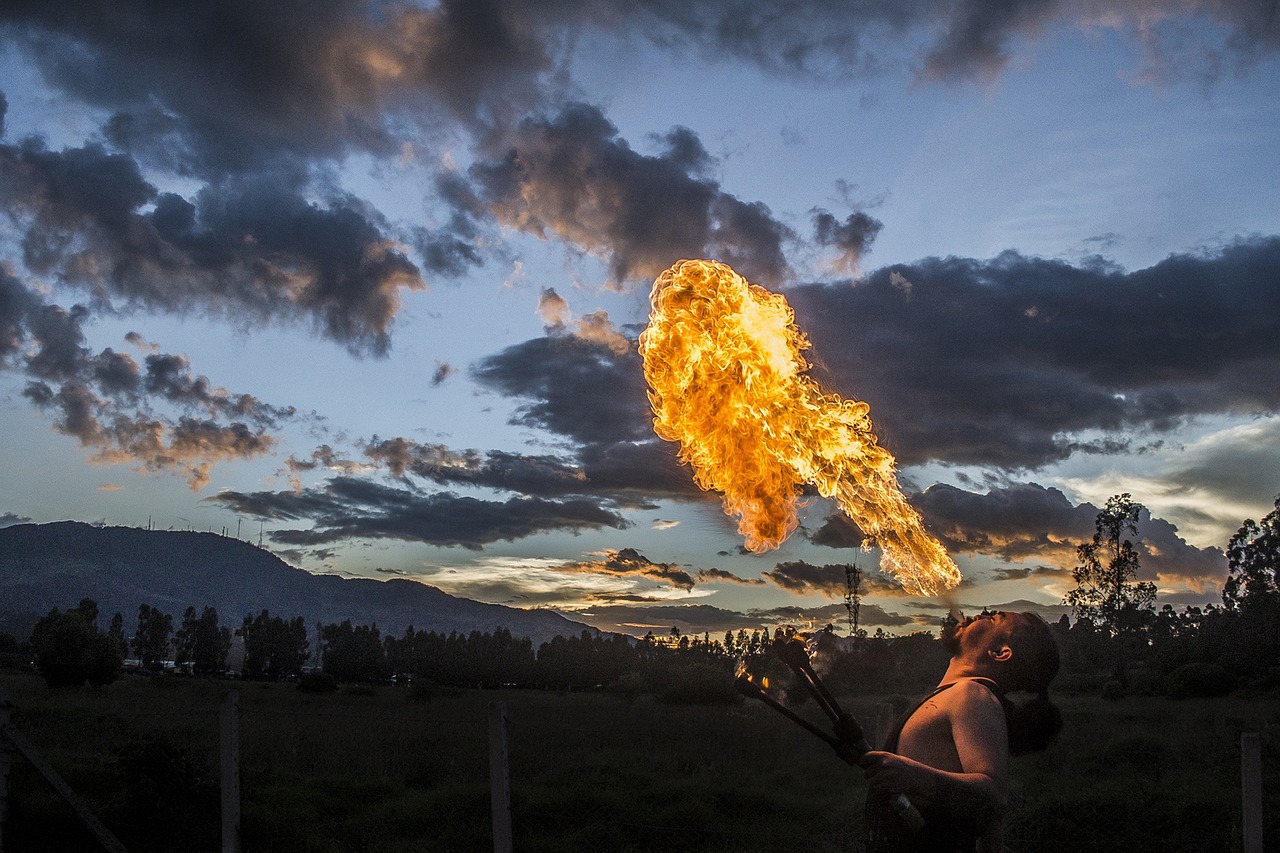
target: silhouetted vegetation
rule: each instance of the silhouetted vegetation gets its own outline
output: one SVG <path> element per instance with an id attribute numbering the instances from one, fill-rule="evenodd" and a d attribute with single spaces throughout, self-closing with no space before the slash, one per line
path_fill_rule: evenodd
<path id="1" fill-rule="evenodd" d="M 175 664 L 180 670 L 189 667 L 193 675 L 202 676 L 218 675 L 225 671 L 232 635 L 231 629 L 220 625 L 216 609 L 206 606 L 198 618 L 194 607 L 190 607 L 185 611 L 182 624 L 175 637 Z"/>
<path id="2" fill-rule="evenodd" d="M 88 683 L 96 687 L 111 683 L 120 675 L 125 651 L 119 638 L 111 632 L 103 633 L 97 626 L 98 607 L 94 601 L 86 598 L 75 608 L 62 612 L 55 608 L 37 623 L 30 638 L 29 645 L 36 666 L 50 687 L 74 687 Z"/>
<path id="3" fill-rule="evenodd" d="M 300 616 L 287 621 L 282 617 L 272 615 L 265 609 L 255 616 L 245 616 L 241 631 L 244 641 L 245 652 L 243 672 L 245 678 L 273 681 L 299 676 L 309 656 L 310 645 L 304 619 Z"/>

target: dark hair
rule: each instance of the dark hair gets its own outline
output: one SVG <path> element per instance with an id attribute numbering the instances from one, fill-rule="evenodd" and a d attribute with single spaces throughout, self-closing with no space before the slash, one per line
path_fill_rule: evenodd
<path id="1" fill-rule="evenodd" d="M 1014 651 L 1008 672 L 1000 679 L 1005 690 L 1046 694 L 1049 685 L 1056 676 L 1060 667 L 1060 654 L 1051 630 L 1042 617 L 1032 612 L 1017 613 L 1019 619 L 1014 623 L 1009 638 Z"/>
<path id="2" fill-rule="evenodd" d="M 1047 693 L 1041 693 L 1022 703 L 1008 700 L 1005 709 L 1008 726 L 1010 753 L 1015 756 L 1044 750 L 1052 743 L 1063 727 L 1062 713 L 1050 700 Z"/>
<path id="3" fill-rule="evenodd" d="M 1048 625 L 1037 613 L 1023 612 L 1009 637 L 1015 649 L 1009 673 L 1002 680 L 1005 690 L 1030 692 L 1036 696 L 1019 704 L 1008 700 L 1006 707 L 1011 755 L 1019 755 L 1042 750 L 1051 744 L 1063 726 L 1061 711 L 1049 700 L 1048 687 L 1060 669 L 1060 657 L 1056 642 Z"/>

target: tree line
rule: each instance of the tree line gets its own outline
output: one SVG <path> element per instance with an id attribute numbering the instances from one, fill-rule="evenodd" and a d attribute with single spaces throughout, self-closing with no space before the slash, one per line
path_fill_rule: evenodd
<path id="1" fill-rule="evenodd" d="M 1228 573 L 1219 605 L 1159 608 L 1154 584 L 1138 581 L 1139 557 L 1134 543 L 1143 507 L 1125 493 L 1111 498 L 1097 516 L 1094 537 L 1078 546 L 1073 588 L 1063 600 L 1074 612 L 1051 625 L 1062 651 L 1064 683 L 1089 684 L 1113 692 L 1221 692 L 1242 683 L 1280 688 L 1280 496 L 1261 522 L 1246 520 L 1227 545 Z M 430 686 L 642 690 L 693 701 L 733 700 L 731 671 L 737 660 L 762 656 L 772 637 L 767 629 L 730 631 L 719 637 L 671 634 L 640 639 L 583 631 L 579 636 L 559 637 L 538 646 L 503 629 L 465 634 L 406 629 L 401 636 L 383 635 L 377 625 L 316 624 L 314 650 L 303 617 L 286 618 L 266 611 L 244 617 L 237 632 L 243 640 L 242 678 L 277 681 L 308 676 L 307 684 L 321 690 L 343 682 L 417 684 L 419 689 Z M 131 656 L 144 671 L 159 672 L 168 666 L 195 677 L 225 675 L 233 633 L 213 607 L 187 608 L 176 628 L 172 616 L 147 604 L 140 605 L 134 634 L 126 639 L 119 612 L 102 631 L 96 603 L 85 598 L 76 609 L 50 611 L 35 627 L 26 649 L 50 686 L 111 683 Z M 860 692 L 914 692 L 933 684 L 948 658 L 932 631 L 891 637 L 881 630 L 870 636 L 853 622 L 848 637 L 837 637 L 833 624 L 820 631 L 815 644 L 829 678 Z M 0 638 L 0 654 L 20 650 L 14 638 Z M 853 615 L 859 601 L 853 582 L 845 602 Z"/>

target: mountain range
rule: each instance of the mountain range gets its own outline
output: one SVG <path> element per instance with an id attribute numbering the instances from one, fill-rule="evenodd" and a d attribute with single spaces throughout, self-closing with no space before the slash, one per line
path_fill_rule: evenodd
<path id="1" fill-rule="evenodd" d="M 407 627 L 444 633 L 493 632 L 501 627 L 538 645 L 557 636 L 576 636 L 589 627 L 547 610 L 525 610 L 455 597 L 429 585 L 408 579 L 374 580 L 315 574 L 290 566 L 271 552 L 242 540 L 212 533 L 101 526 L 66 521 L 46 524 L 21 524 L 0 529 L 0 630 L 25 641 L 36 621 L 52 608 L 69 609 L 88 597 L 98 603 L 102 628 L 116 611 L 123 615 L 126 632 L 131 634 L 140 604 L 144 603 L 173 615 L 176 628 L 187 608 L 215 607 L 222 625 L 239 628 L 245 616 L 269 610 L 273 616 L 304 617 L 308 627 L 350 619 L 356 625 L 376 623 L 383 634 L 401 635 Z"/>

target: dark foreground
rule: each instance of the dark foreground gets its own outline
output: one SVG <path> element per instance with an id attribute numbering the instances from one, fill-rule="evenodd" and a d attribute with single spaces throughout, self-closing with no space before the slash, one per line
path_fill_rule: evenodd
<path id="1" fill-rule="evenodd" d="M 334 694 L 306 694 L 289 685 L 127 677 L 103 689 L 48 690 L 37 676 L 4 671 L 0 683 L 14 704 L 14 723 L 133 853 L 219 851 L 218 714 L 226 690 L 240 690 L 244 850 L 248 853 L 491 851 L 487 709 L 493 701 L 507 706 L 515 850 L 520 851 L 700 851 L 730 853 L 757 851 L 860 851 L 862 774 L 844 764 L 811 736 L 760 704 L 692 706 L 605 694 L 526 691 L 416 691 L 389 687 L 348 688 Z M 1006 842 L 1016 851 L 1227 851 L 1240 849 L 1240 732 L 1262 733 L 1267 842 L 1280 842 L 1280 702 L 1269 696 L 1208 699 L 1057 697 L 1067 719 L 1064 734 L 1049 753 L 1015 760 L 1016 785 Z M 32 852 L 94 850 L 92 839 L 27 762 L 14 757 L 5 848 Z M 879 698 L 844 697 L 848 707 L 871 725 Z"/>

